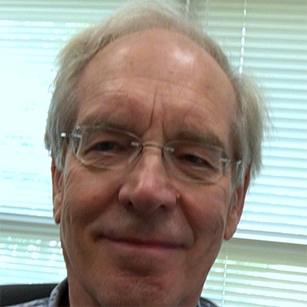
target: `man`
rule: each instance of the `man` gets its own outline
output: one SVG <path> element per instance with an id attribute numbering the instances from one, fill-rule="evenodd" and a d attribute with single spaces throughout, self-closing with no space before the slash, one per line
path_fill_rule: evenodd
<path id="1" fill-rule="evenodd" d="M 68 274 L 67 279 L 54 290 L 50 298 L 36 303 L 53 306 L 214 306 L 199 297 L 206 277 L 218 253 L 223 240 L 229 240 L 233 235 L 239 222 L 250 177 L 256 174 L 260 167 L 263 120 L 263 111 L 255 89 L 248 84 L 245 78 L 233 72 L 220 48 L 191 21 L 165 6 L 152 4 L 127 8 L 113 16 L 106 23 L 95 26 L 73 38 L 63 51 L 47 122 L 46 145 L 52 156 L 53 199 L 55 220 L 60 226 L 61 241 Z"/>

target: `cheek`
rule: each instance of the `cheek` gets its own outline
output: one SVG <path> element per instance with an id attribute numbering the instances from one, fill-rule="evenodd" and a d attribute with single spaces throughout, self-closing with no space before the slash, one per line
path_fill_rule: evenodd
<path id="1" fill-rule="evenodd" d="M 186 215 L 192 228 L 194 233 L 195 241 L 205 242 L 209 242 L 222 240 L 226 224 L 228 209 L 229 204 L 226 189 L 221 186 L 214 185 L 216 186 L 208 186 L 202 191 L 194 192 L 190 193 L 186 203 L 190 205 L 186 209 Z"/>
<path id="2" fill-rule="evenodd" d="M 112 175 L 101 172 L 99 175 L 92 172 L 83 167 L 79 166 L 72 167 L 65 173 L 63 182 L 64 188 L 61 216 L 60 233 L 64 256 L 69 270 L 76 265 L 79 267 L 74 269 L 83 271 L 88 269 L 82 264 L 94 263 L 95 255 L 90 252 L 93 250 L 93 237 L 91 231 L 91 227 L 97 219 L 105 213 L 116 201 L 118 183 L 119 179 L 113 178 Z"/>
<path id="3" fill-rule="evenodd" d="M 106 172 L 101 172 L 98 174 L 93 174 L 93 172 L 79 165 L 78 166 L 72 167 L 64 174 L 64 188 L 63 199 L 62 218 L 63 226 L 68 229 L 72 228 L 76 231 L 83 231 L 85 226 L 89 224 L 96 219 L 100 215 L 101 215 L 111 206 L 116 202 L 119 183 L 119 179 Z"/>
<path id="4" fill-rule="evenodd" d="M 198 186 L 198 191 L 191 190 L 185 198 L 185 215 L 193 232 L 194 240 L 194 244 L 188 255 L 188 264 L 186 269 L 186 273 L 189 278 L 194 280 L 200 284 L 203 283 L 219 252 L 223 240 L 227 217 L 227 211 L 226 190 L 216 185 L 212 186 L 206 186 L 201 192 Z"/>

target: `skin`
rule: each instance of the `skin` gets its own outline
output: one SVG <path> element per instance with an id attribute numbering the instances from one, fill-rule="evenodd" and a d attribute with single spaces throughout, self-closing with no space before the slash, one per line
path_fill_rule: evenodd
<path id="1" fill-rule="evenodd" d="M 53 193 L 55 221 L 60 224 L 62 245 L 68 273 L 70 306 L 196 306 L 204 281 L 219 251 L 222 241 L 231 238 L 240 219 L 249 179 L 248 173 L 240 186 L 233 187 L 229 171 L 214 184 L 207 185 L 180 181 L 166 172 L 159 149 L 147 147 L 137 164 L 123 171 L 113 170 L 99 170 L 83 166 L 68 149 L 64 169 L 61 173 L 52 162 Z M 139 136 L 143 141 L 161 144 L 174 139 L 204 136 L 208 140 L 218 140 L 231 158 L 233 152 L 230 135 L 231 124 L 235 119 L 236 100 L 232 86 L 226 75 L 210 55 L 185 36 L 161 29 L 152 29 L 125 36 L 111 43 L 92 59 L 81 74 L 78 91 L 80 102 L 76 124 L 100 122 L 107 121 L 130 131 Z"/>

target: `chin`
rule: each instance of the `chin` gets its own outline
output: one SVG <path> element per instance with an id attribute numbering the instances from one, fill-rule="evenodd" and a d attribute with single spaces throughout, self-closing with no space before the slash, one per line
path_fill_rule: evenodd
<path id="1" fill-rule="evenodd" d="M 184 298 L 179 293 L 183 294 L 181 289 L 181 291 L 165 279 L 161 278 L 155 278 L 148 276 L 130 276 L 127 274 L 122 274 L 122 275 L 115 277 L 106 276 L 108 280 L 101 281 L 96 284 L 96 294 L 100 306 L 143 306 L 153 307 L 186 306 L 188 304 L 183 304 Z"/>

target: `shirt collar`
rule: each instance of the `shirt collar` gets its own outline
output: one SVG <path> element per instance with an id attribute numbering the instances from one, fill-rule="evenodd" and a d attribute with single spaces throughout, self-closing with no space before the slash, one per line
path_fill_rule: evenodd
<path id="1" fill-rule="evenodd" d="M 65 279 L 53 289 L 50 295 L 48 303 L 48 307 L 58 307 L 62 305 L 61 302 L 64 300 L 68 301 L 68 284 L 67 279 Z"/>
<path id="2" fill-rule="evenodd" d="M 58 307 L 62 305 L 61 302 L 64 300 L 68 301 L 68 284 L 67 279 L 65 279 L 53 289 L 50 295 L 48 303 L 48 307 Z M 196 307 L 202 307 L 200 300 L 198 300 Z"/>

